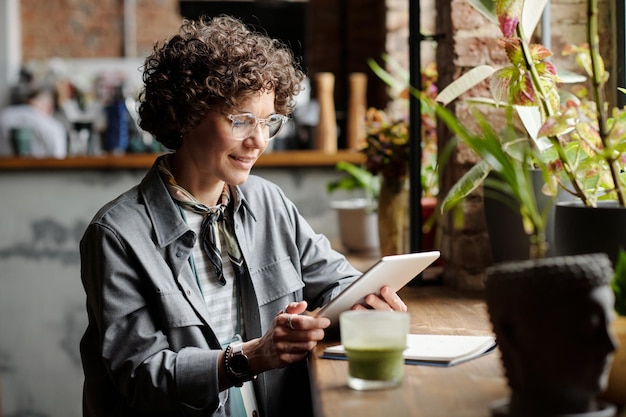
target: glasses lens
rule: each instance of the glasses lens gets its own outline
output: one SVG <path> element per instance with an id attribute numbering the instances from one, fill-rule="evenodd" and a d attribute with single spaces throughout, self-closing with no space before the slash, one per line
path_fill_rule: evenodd
<path id="1" fill-rule="evenodd" d="M 232 122 L 232 130 L 233 136 L 237 139 L 244 139 L 251 135 L 255 127 L 256 123 L 256 119 L 254 115 L 248 114 L 242 114 L 238 115 L 232 115 L 230 118 Z"/>
<path id="2" fill-rule="evenodd" d="M 254 115 L 245 113 L 244 114 L 230 115 L 227 117 L 231 120 L 232 126 L 232 134 L 235 139 L 245 139 L 254 134 L 258 121 L 261 126 L 263 134 L 266 140 L 271 140 L 280 132 L 286 121 L 287 117 L 277 114 L 273 114 L 267 119 L 257 119 Z"/>
<path id="3" fill-rule="evenodd" d="M 273 138 L 278 135 L 286 121 L 286 117 L 278 114 L 274 114 L 268 118 L 267 124 L 266 124 L 269 131 L 269 135 L 268 140 Z"/>

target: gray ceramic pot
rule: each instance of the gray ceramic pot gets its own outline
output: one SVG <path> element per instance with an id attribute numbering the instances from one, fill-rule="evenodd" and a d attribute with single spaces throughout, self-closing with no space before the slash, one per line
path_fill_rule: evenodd
<path id="1" fill-rule="evenodd" d="M 512 416 L 552 416 L 575 415 L 611 415 L 611 406 L 597 402 L 596 397 L 606 389 L 612 354 L 616 347 L 609 325 L 613 317 L 614 296 L 609 284 L 614 273 L 607 254 L 590 254 L 573 257 L 557 257 L 504 263 L 488 269 L 485 291 L 489 314 L 502 356 L 502 361 L 511 393 L 510 400 L 493 414 Z"/>

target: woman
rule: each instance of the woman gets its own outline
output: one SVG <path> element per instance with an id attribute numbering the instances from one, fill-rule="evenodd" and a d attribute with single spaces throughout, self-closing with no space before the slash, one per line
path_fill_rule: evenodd
<path id="1" fill-rule="evenodd" d="M 327 238 L 315 233 L 276 185 L 249 174 L 253 165 L 285 123 L 304 76 L 296 66 L 290 51 L 277 41 L 250 30 L 235 18 L 225 17 L 184 23 L 178 35 L 156 47 L 144 66 L 145 87 L 140 100 L 141 127 L 174 152 L 159 158 L 140 184 L 99 210 L 81 240 L 82 281 L 86 291 L 89 324 L 80 346 L 85 374 L 84 416 L 172 416 L 185 415 L 240 416 L 241 396 L 247 408 L 258 408 L 261 416 L 303 415 L 298 405 L 310 412 L 310 402 L 299 400 L 309 394 L 304 359 L 324 334 L 330 320 L 301 313 L 322 306 L 360 274 L 340 254 L 332 250 Z M 370 308 L 407 310 L 402 300 L 385 286 L 380 297 L 371 294 L 366 301 Z"/>

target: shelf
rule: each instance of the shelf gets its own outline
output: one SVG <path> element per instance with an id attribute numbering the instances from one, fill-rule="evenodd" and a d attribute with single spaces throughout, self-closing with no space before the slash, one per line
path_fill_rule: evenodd
<path id="1" fill-rule="evenodd" d="M 295 151 L 273 152 L 262 155 L 255 165 L 257 167 L 303 167 L 326 166 L 334 167 L 338 162 L 343 161 L 358 164 L 364 162 L 364 155 L 356 151 L 348 151 L 342 150 L 332 154 L 315 151 Z"/>
<path id="2" fill-rule="evenodd" d="M 146 169 L 152 166 L 157 154 L 126 154 L 122 155 L 86 156 L 69 157 L 64 159 L 46 158 L 0 158 L 0 171 L 13 171 L 63 169 Z M 294 151 L 272 152 L 262 155 L 254 167 L 278 168 L 311 167 L 333 167 L 337 162 L 344 161 L 358 164 L 364 161 L 364 156 L 360 152 L 343 150 L 330 154 L 314 151 Z"/>

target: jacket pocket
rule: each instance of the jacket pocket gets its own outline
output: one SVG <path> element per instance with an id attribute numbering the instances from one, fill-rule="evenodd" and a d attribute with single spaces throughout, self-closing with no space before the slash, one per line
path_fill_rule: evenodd
<path id="1" fill-rule="evenodd" d="M 187 299 L 181 291 L 158 291 L 157 295 L 159 299 L 162 311 L 164 324 L 169 328 L 178 327 L 194 326 L 203 324 L 200 318 Z"/>
<path id="2" fill-rule="evenodd" d="M 251 276 L 259 305 L 260 306 L 270 303 L 287 295 L 299 291 L 304 287 L 304 283 L 289 258 L 284 258 L 253 271 L 251 271 Z"/>

